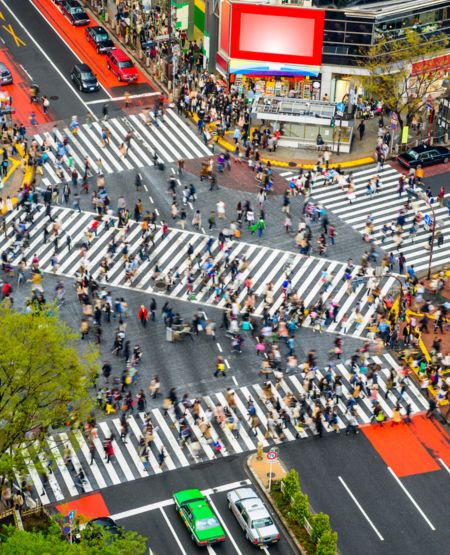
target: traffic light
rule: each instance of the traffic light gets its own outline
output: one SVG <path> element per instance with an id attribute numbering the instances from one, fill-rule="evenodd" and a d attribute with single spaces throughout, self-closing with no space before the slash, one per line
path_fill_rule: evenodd
<path id="1" fill-rule="evenodd" d="M 333 128 L 335 127 L 335 119 L 333 116 L 330 121 L 330 127 Z"/>

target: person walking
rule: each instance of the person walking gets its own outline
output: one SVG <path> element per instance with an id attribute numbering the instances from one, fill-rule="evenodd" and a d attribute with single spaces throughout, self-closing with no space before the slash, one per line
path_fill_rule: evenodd
<path id="1" fill-rule="evenodd" d="M 362 140 L 364 136 L 365 132 L 365 125 L 364 120 L 361 120 L 360 124 L 358 125 L 357 130 L 359 131 L 359 135 L 361 141 Z"/>
<path id="2" fill-rule="evenodd" d="M 115 455 L 114 451 L 113 442 L 114 436 L 112 435 L 111 434 L 110 438 L 106 439 L 103 445 L 104 446 L 105 454 L 105 462 L 107 463 L 111 462 L 111 458 Z"/>
<path id="3" fill-rule="evenodd" d="M 147 326 L 148 318 L 148 311 L 145 305 L 141 303 L 138 313 L 138 319 L 144 328 Z"/>

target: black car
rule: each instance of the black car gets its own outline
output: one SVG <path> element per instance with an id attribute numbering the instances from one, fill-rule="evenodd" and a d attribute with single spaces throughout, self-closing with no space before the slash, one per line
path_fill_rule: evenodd
<path id="1" fill-rule="evenodd" d="M 107 32 L 103 27 L 99 26 L 93 26 L 87 28 L 85 32 L 87 40 L 95 47 L 98 53 L 105 53 L 114 48 L 114 43 L 110 38 Z"/>
<path id="2" fill-rule="evenodd" d="M 450 150 L 443 146 L 435 146 L 421 145 L 411 149 L 407 152 L 399 155 L 397 158 L 398 162 L 405 168 L 417 168 L 419 165 L 423 167 L 439 163 L 448 163 L 450 159 Z"/>
<path id="3" fill-rule="evenodd" d="M 92 537 L 99 537 L 103 531 L 111 535 L 111 537 L 123 535 L 123 529 L 117 525 L 115 521 L 109 517 L 99 517 L 88 522 L 86 528 L 85 534 L 89 535 Z"/>
<path id="4" fill-rule="evenodd" d="M 74 66 L 70 75 L 72 81 L 77 87 L 80 91 L 85 92 L 94 92 L 99 90 L 99 84 L 97 78 L 88 65 L 80 63 Z"/>
<path id="5" fill-rule="evenodd" d="M 77 0 L 65 0 L 60 3 L 60 8 L 64 16 L 69 20 L 72 25 L 77 26 L 82 26 L 90 24 L 90 19 L 82 7 Z"/>

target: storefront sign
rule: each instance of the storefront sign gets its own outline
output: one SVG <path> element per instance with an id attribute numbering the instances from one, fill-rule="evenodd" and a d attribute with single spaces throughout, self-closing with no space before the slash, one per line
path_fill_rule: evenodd
<path id="1" fill-rule="evenodd" d="M 420 61 L 412 64 L 412 68 L 411 75 L 414 76 L 429 72 L 446 70 L 450 69 L 450 54 L 448 55 L 441 56 L 427 60 Z"/>
<path id="2" fill-rule="evenodd" d="M 322 59 L 322 48 L 325 11 L 321 10 L 292 7 L 254 4 L 244 4 L 232 3 L 231 8 L 231 31 L 230 58 L 287 64 L 302 64 L 316 66 L 320 66 Z M 226 35 L 226 23 L 221 21 L 221 37 L 220 46 L 225 50 L 223 43 Z M 225 16 L 227 10 L 224 5 L 221 16 Z"/>

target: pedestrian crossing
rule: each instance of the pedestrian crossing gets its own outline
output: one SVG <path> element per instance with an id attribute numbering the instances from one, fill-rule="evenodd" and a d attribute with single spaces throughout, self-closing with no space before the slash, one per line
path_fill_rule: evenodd
<path id="1" fill-rule="evenodd" d="M 154 154 L 157 153 L 158 159 L 168 163 L 173 163 L 181 159 L 193 159 L 211 155 L 210 151 L 193 131 L 172 109 L 168 109 L 163 118 L 158 117 L 158 125 L 148 125 L 145 113 L 112 118 L 104 122 L 94 122 L 80 126 L 78 133 L 73 134 L 68 127 L 62 128 L 55 127 L 52 133 L 48 132 L 35 135 L 34 140 L 41 146 L 45 144 L 52 146 L 52 150 L 47 150 L 48 157 L 43 166 L 42 182 L 45 186 L 60 184 L 62 180 L 57 173 L 62 170 L 65 180 L 70 181 L 73 167 L 82 176 L 85 170 L 85 159 L 89 161 L 91 172 L 110 174 L 154 165 Z M 64 137 L 68 137 L 68 146 L 63 155 L 62 168 L 57 160 L 58 155 L 57 142 L 63 143 Z M 125 138 L 132 131 L 131 145 L 125 156 L 119 150 Z M 102 143 L 102 128 L 109 129 L 109 146 Z"/>
<path id="2" fill-rule="evenodd" d="M 363 235 L 367 218 L 370 214 L 373 219 L 373 236 L 375 244 L 388 253 L 392 252 L 399 254 L 393 236 L 388 235 L 382 243 L 382 228 L 384 224 L 389 224 L 397 218 L 407 199 L 406 190 L 399 199 L 397 188 L 398 182 L 402 174 L 389 165 L 385 165 L 383 169 L 378 171 L 376 166 L 372 165 L 351 173 L 354 179 L 356 196 L 351 205 L 346 194 L 339 184 L 325 185 L 325 177 L 319 176 L 313 188 L 312 198 L 318 203 Z M 428 242 L 430 234 L 421 223 L 414 238 L 408 233 L 414 218 L 414 212 L 409 209 L 404 230 L 400 250 L 406 257 L 407 265 L 414 264 L 416 271 L 422 271 L 428 268 L 429 257 Z M 450 195 L 446 196 L 444 207 L 440 207 L 437 201 L 433 203 L 437 224 L 437 229 L 443 233 L 444 237 L 448 237 L 450 233 L 450 226 L 449 209 L 445 206 Z M 439 267 L 448 262 L 450 255 L 450 243 L 446 240 L 443 246 L 439 247 L 435 245 L 433 257 L 433 267 Z M 367 195 L 367 182 L 376 175 L 380 175 L 381 183 L 380 191 L 371 196 Z M 432 211 L 423 200 L 418 199 L 418 207 L 423 215 L 427 214 L 432 218 Z M 289 181 L 297 173 L 292 171 L 287 171 L 280 174 Z"/>
<path id="3" fill-rule="evenodd" d="M 237 258 L 248 261 L 248 268 L 241 272 L 239 289 L 232 280 L 231 271 L 226 269 L 221 273 L 225 287 L 234 287 L 241 307 L 245 304 L 247 292 L 244 282 L 249 277 L 253 280 L 252 290 L 256 293 L 255 315 L 262 316 L 265 304 L 264 291 L 270 281 L 273 285 L 273 302 L 270 309 L 272 315 L 278 311 L 284 300 L 282 285 L 288 272 L 292 289 L 309 309 L 321 299 L 326 307 L 335 306 L 337 312 L 334 320 L 322 321 L 322 326 L 331 332 L 341 332 L 358 337 L 363 336 L 375 313 L 376 305 L 370 303 L 366 280 L 355 280 L 355 286 L 350 289 L 344 277 L 346 265 L 340 262 L 292 253 L 272 248 L 232 240 L 228 240 L 223 251 L 216 240 L 211 248 L 211 264 L 219 262 L 228 250 L 230 260 Z M 190 244 L 193 250 L 191 261 L 199 254 L 205 257 L 208 247 L 209 235 L 174 228 L 170 228 L 168 234 L 164 238 L 162 228 L 158 226 L 149 259 L 142 261 L 131 281 L 127 280 L 120 243 L 109 267 L 108 276 L 108 285 L 154 293 L 163 293 L 170 297 L 187 301 L 192 300 L 204 305 L 223 308 L 226 302 L 225 298 L 217 294 L 216 286 L 210 278 L 206 285 L 199 270 L 192 273 L 192 292 L 188 290 L 186 277 L 190 262 L 187 251 Z M 94 220 L 95 214 L 88 212 L 80 212 L 61 206 L 53 206 L 51 216 L 59 224 L 57 266 L 54 257 L 54 244 L 51 239 L 45 244 L 43 240 L 44 231 L 49 222 L 42 207 L 34 215 L 34 221 L 30 229 L 30 244 L 25 253 L 27 258 L 37 255 L 39 259 L 39 266 L 43 271 L 74 278 L 82 263 L 80 249 L 75 247 L 85 241 L 85 233 Z M 111 225 L 108 229 L 101 223 L 89 249 L 83 259 L 83 264 L 97 280 L 101 281 L 100 264 L 113 238 L 124 232 Z M 141 224 L 131 221 L 126 238 L 130 257 L 135 256 L 139 259 Z M 383 276 L 380 281 L 381 297 L 388 295 L 396 281 L 393 276 Z M 14 236 L 0 237 L 0 251 L 14 246 Z M 20 207 L 7 216 L 7 223 L 16 218 L 24 219 L 25 213 Z M 164 280 L 170 273 L 174 276 L 174 281 L 170 291 L 165 291 Z M 153 276 L 156 263 L 161 271 L 160 277 L 154 282 Z M 72 250 L 68 249 L 66 236 L 71 236 Z M 356 278 L 359 268 L 354 267 L 351 275 Z M 304 325 L 311 325 L 311 316 L 307 316 Z M 19 255 L 12 264 L 21 260 Z"/>
<path id="4" fill-rule="evenodd" d="M 94 440 L 95 447 L 93 462 L 84 432 L 78 430 L 72 434 L 66 432 L 56 433 L 46 440 L 47 454 L 33 455 L 30 448 L 21 451 L 28 468 L 28 478 L 35 488 L 36 494 L 44 504 L 62 501 L 80 494 L 203 462 L 255 450 L 260 441 L 266 448 L 274 444 L 279 444 L 313 436 L 316 430 L 309 416 L 300 428 L 296 426 L 299 413 L 292 407 L 288 396 L 292 394 L 298 400 L 305 414 L 311 414 L 316 404 L 323 410 L 328 406 L 325 397 L 318 395 L 318 381 L 326 375 L 326 370 L 315 370 L 313 393 L 307 396 L 305 389 L 306 383 L 302 375 L 284 374 L 278 386 L 272 382 L 272 401 L 268 400 L 261 385 L 256 384 L 234 390 L 234 402 L 229 403 L 226 397 L 227 393 L 212 393 L 201 398 L 201 409 L 200 416 L 211 421 L 211 438 L 206 440 L 200 428 L 202 422 L 196 421 L 188 410 L 186 417 L 191 433 L 191 440 L 183 444 L 180 440 L 179 425 L 173 406 L 165 416 L 162 408 L 151 408 L 145 412 L 128 414 L 128 434 L 125 442 L 120 439 L 120 417 L 114 413 L 109 419 L 97 423 L 97 436 Z M 410 403 L 412 414 L 427 410 L 427 402 L 414 382 L 407 378 L 408 386 L 401 400 L 395 387 L 385 399 L 386 383 L 392 367 L 397 370 L 399 382 L 401 376 L 398 365 L 391 355 L 384 354 L 379 356 L 372 355 L 369 360 L 379 365 L 378 379 L 379 391 L 378 400 L 388 419 L 399 400 L 404 415 L 406 404 Z M 337 402 L 337 425 L 340 431 L 345 430 L 348 422 L 347 399 L 352 396 L 351 373 L 346 363 L 336 362 L 332 375 L 341 377 L 344 392 Z M 139 443 L 144 434 L 145 420 L 150 415 L 153 426 L 153 442 L 149 451 L 147 471 L 140 456 Z M 370 424 L 372 415 L 372 401 L 367 395 L 363 395 L 355 406 L 357 419 L 360 424 Z M 285 410 L 289 417 L 283 429 L 273 427 L 273 419 L 270 413 L 277 406 L 278 411 Z M 106 463 L 103 443 L 114 434 L 113 446 L 114 452 L 111 462 Z M 219 403 L 222 408 L 229 407 L 230 414 L 222 424 L 218 423 L 214 410 Z M 250 423 L 249 400 L 254 405 L 260 424 L 253 429 Z M 47 484 L 43 484 L 42 468 L 48 468 L 49 462 L 52 470 Z M 86 480 L 81 488 L 76 476 L 81 467 Z M 162 447 L 165 452 L 164 464 L 160 466 L 159 457 Z M 71 463 L 62 456 L 69 448 Z M 362 367 L 357 367 L 357 375 L 364 375 Z M 324 420 L 325 431 L 331 431 L 331 427 Z M 184 406 L 179 403 L 180 414 L 184 413 Z M 234 430 L 236 422 L 238 433 Z"/>

